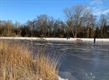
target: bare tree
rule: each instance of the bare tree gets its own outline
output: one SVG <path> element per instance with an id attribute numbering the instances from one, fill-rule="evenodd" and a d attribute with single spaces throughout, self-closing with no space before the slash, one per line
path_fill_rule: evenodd
<path id="1" fill-rule="evenodd" d="M 28 21 L 27 23 L 27 27 L 29 31 L 29 36 L 31 36 L 31 38 L 34 34 L 33 35 L 34 27 L 34 22 L 36 21 L 32 20 L 34 21 Z"/>
<path id="2" fill-rule="evenodd" d="M 96 18 L 92 13 L 91 11 L 87 11 L 84 19 L 84 25 L 87 29 L 87 33 L 86 31 L 87 35 L 87 38 L 92 37 L 94 37 L 94 30 L 95 26 Z"/>
<path id="3" fill-rule="evenodd" d="M 106 32 L 105 28 L 107 24 L 107 19 L 106 15 L 101 15 L 99 20 L 99 24 L 101 29 L 101 37 L 105 37 L 105 30 Z"/>
<path id="4" fill-rule="evenodd" d="M 15 36 L 13 24 L 11 21 L 9 21 L 5 22 L 5 24 L 3 26 L 4 29 L 3 30 L 2 35 L 5 36 Z"/>
<path id="5" fill-rule="evenodd" d="M 49 35 L 53 34 L 54 30 L 54 27 L 55 21 L 53 17 L 50 17 L 48 21 L 48 27 L 47 28 L 48 32 L 48 36 L 51 36 Z"/>
<path id="6" fill-rule="evenodd" d="M 20 36 L 21 35 L 20 24 L 21 23 L 17 22 L 15 24 L 14 31 L 16 32 L 16 36 Z"/>
<path id="7" fill-rule="evenodd" d="M 87 10 L 86 9 L 88 8 L 82 5 L 77 5 L 75 6 L 74 6 L 70 8 L 65 9 L 65 14 L 67 18 L 67 26 L 70 27 L 71 31 L 72 31 L 73 37 L 75 37 L 76 39 L 78 32 L 78 27 L 80 27 L 83 19 L 85 15 Z"/>
<path id="8" fill-rule="evenodd" d="M 46 35 L 47 31 L 48 16 L 46 15 L 41 15 L 37 17 L 38 21 L 38 25 L 39 24 L 38 26 L 40 27 L 41 36 L 42 36 Z"/>

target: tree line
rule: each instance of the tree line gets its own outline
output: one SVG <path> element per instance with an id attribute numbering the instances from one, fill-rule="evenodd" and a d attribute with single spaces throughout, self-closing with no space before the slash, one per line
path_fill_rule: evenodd
<path id="1" fill-rule="evenodd" d="M 64 11 L 66 17 L 64 21 L 60 20 L 57 20 L 52 17 L 51 17 L 47 15 L 41 15 L 36 18 L 33 20 L 27 21 L 27 23 L 23 24 L 18 23 L 20 22 L 13 23 L 10 21 L 6 21 L 0 20 L 0 36 L 14 36 L 31 37 L 59 37 L 64 38 L 62 37 L 68 38 L 72 37 L 77 38 L 77 37 L 82 38 L 91 38 L 95 37 L 100 38 L 109 38 L 109 15 L 107 14 L 102 14 L 99 16 L 95 16 L 91 10 L 87 7 L 83 5 L 75 5 L 75 6 L 68 8 L 67 7 Z"/>

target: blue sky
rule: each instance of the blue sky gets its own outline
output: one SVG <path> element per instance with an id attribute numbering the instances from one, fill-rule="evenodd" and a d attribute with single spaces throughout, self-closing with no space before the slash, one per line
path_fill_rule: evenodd
<path id="1" fill-rule="evenodd" d="M 0 19 L 3 20 L 12 20 L 14 22 L 19 21 L 20 23 L 24 23 L 28 20 L 33 20 L 31 19 L 37 18 L 37 16 L 42 14 L 46 14 L 55 18 L 56 19 L 64 19 L 65 17 L 64 13 L 64 9 L 67 7 L 70 7 L 77 4 L 82 4 L 87 6 L 93 9 L 93 13 L 96 15 L 105 14 L 109 13 L 109 4 L 108 6 L 109 0 L 0 0 Z"/>

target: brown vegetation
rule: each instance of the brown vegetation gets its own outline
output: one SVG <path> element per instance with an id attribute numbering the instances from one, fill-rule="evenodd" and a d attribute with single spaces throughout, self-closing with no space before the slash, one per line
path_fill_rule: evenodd
<path id="1" fill-rule="evenodd" d="M 38 54 L 33 60 L 33 56 L 32 56 L 30 51 L 22 45 L 17 43 L 8 42 L 4 41 L 0 41 L 0 80 L 58 80 L 58 75 L 57 77 L 58 72 L 57 71 L 57 66 L 55 61 L 54 63 L 54 61 L 50 59 L 50 57 L 45 55 L 45 54 L 42 53 Z"/>

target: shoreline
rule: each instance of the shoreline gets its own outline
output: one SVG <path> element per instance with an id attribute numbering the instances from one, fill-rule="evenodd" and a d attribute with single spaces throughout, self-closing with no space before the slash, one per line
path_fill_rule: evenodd
<path id="1" fill-rule="evenodd" d="M 92 45 L 109 45 L 109 38 L 98 38 L 95 40 L 95 44 L 94 42 L 94 38 L 68 38 L 70 39 L 64 38 L 46 38 L 32 37 L 0 37 L 0 40 L 15 40 L 26 41 L 24 40 L 29 41 L 33 41 L 37 42 L 41 43 L 39 42 L 50 43 L 57 43 L 61 44 L 59 43 L 64 44 L 79 44 Z"/>
<path id="2" fill-rule="evenodd" d="M 32 40 L 41 41 L 39 40 L 46 41 L 53 41 L 66 42 L 94 42 L 94 38 L 46 38 L 32 37 L 0 37 L 0 39 L 5 39 L 10 40 L 8 39 L 12 40 L 10 39 L 19 40 Z M 96 38 L 96 42 L 109 42 L 109 38 Z"/>

